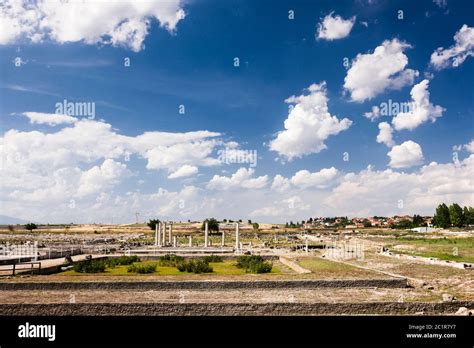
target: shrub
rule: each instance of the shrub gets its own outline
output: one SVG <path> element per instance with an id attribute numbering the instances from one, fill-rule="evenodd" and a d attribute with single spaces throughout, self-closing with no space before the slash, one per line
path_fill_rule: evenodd
<path id="1" fill-rule="evenodd" d="M 197 273 L 195 274 L 202 273 L 212 273 L 214 269 L 210 266 L 208 262 L 203 259 L 197 259 L 195 260 L 183 261 L 177 264 L 177 268 L 180 272 Z"/>
<path id="2" fill-rule="evenodd" d="M 206 262 L 209 263 L 215 262 L 213 263 L 223 262 L 223 260 L 221 256 L 215 255 L 208 255 L 210 256 L 206 256 L 202 259 Z"/>
<path id="3" fill-rule="evenodd" d="M 270 262 L 264 261 L 263 257 L 258 255 L 254 255 L 250 256 L 238 256 L 237 261 L 236 267 L 243 269 L 247 272 L 252 273 L 267 273 L 271 272 L 272 268 L 272 263 Z"/>
<path id="4" fill-rule="evenodd" d="M 151 264 L 132 264 L 128 266 L 127 271 L 127 272 L 144 274 L 147 273 L 152 273 L 156 272 L 157 265 L 153 263 Z"/>
<path id="5" fill-rule="evenodd" d="M 29 230 L 31 232 L 33 230 L 38 228 L 36 224 L 32 223 L 28 223 L 24 225 L 25 229 Z"/>
<path id="6" fill-rule="evenodd" d="M 73 270 L 79 273 L 101 273 L 105 271 L 106 265 L 106 261 L 104 260 L 89 260 L 85 261 L 79 262 L 75 264 L 74 263 Z"/>
<path id="7" fill-rule="evenodd" d="M 160 223 L 160 220 L 158 219 L 150 219 L 148 223 L 147 222 L 147 226 L 152 230 L 155 231 L 156 227 L 156 225 Z"/>
<path id="8" fill-rule="evenodd" d="M 106 261 L 106 264 L 107 266 L 112 268 L 118 265 L 130 265 L 134 263 L 134 262 L 138 262 L 141 260 L 137 257 L 139 256 L 133 255 L 135 256 L 121 256 L 117 258 L 111 258 Z"/>
<path id="9" fill-rule="evenodd" d="M 201 228 L 201 230 L 205 231 L 205 224 L 207 221 L 208 225 L 208 229 L 210 232 L 215 231 L 213 232 L 218 232 L 219 230 L 219 223 L 215 218 L 211 218 L 203 221 Z"/>
<path id="10" fill-rule="evenodd" d="M 175 267 L 177 266 L 177 264 L 181 263 L 185 260 L 184 259 L 183 257 L 172 254 L 167 254 L 165 255 L 160 257 L 159 262 L 160 266 Z"/>

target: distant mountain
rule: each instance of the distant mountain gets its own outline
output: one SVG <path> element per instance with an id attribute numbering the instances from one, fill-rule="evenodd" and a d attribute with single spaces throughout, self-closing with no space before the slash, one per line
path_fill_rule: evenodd
<path id="1" fill-rule="evenodd" d="M 17 218 L 10 217 L 8 216 L 0 215 L 0 225 L 8 225 L 25 224 L 29 222 L 29 221 L 24 220 Z"/>

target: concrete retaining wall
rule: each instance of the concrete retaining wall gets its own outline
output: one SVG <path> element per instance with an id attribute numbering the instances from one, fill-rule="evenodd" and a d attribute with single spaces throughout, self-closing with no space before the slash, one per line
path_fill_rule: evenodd
<path id="1" fill-rule="evenodd" d="M 195 303 L 183 304 L 153 303 L 131 304 L 49 304 L 0 304 L 0 316 L 38 316 L 42 315 L 59 316 L 104 316 L 108 315 L 117 316 L 198 316 L 202 315 L 219 316 L 241 316 L 264 315 L 268 316 L 281 315 L 344 315 L 367 314 L 413 314 L 422 312 L 426 315 L 443 314 L 453 314 L 460 307 L 474 308 L 474 302 L 439 303 L 405 303 L 391 302 L 369 303 L 273 303 L 251 304 L 225 303 L 201 304 Z"/>
<path id="2" fill-rule="evenodd" d="M 120 281 L 114 282 L 110 281 L 94 282 L 8 282 L 0 283 L 0 290 L 74 290 L 87 289 L 96 290 L 119 289 L 156 290 L 179 290 L 183 289 L 200 290 L 243 289 L 286 289 L 301 288 L 305 289 L 312 288 L 344 288 L 348 287 L 352 288 L 356 287 L 371 288 L 375 287 L 380 288 L 406 288 L 408 285 L 406 279 L 355 279 L 353 280 L 308 280 L 274 281 L 270 280 L 252 281 L 162 281 L 148 282 L 142 281 L 128 282 Z"/>

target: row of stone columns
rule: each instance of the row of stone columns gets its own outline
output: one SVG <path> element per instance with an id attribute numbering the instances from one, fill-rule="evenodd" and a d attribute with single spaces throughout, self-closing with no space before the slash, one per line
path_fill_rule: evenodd
<path id="1" fill-rule="evenodd" d="M 155 226 L 155 246 L 160 247 L 167 245 L 166 240 L 166 223 L 159 222 Z M 173 244 L 173 247 L 177 247 L 177 237 L 172 235 L 172 224 L 170 223 L 168 227 L 168 241 L 169 245 Z M 241 247 L 239 232 L 239 223 L 236 223 L 235 228 L 235 249 L 240 249 Z M 204 247 L 209 247 L 209 229 L 208 222 L 205 222 L 204 239 Z M 225 247 L 225 233 L 222 231 L 221 247 Z M 189 247 L 192 247 L 192 236 L 189 236 Z"/>
<path id="2" fill-rule="evenodd" d="M 160 222 L 155 225 L 155 246 L 159 246 L 159 247 L 167 245 L 166 244 L 166 223 L 165 223 Z M 171 244 L 173 240 L 173 244 L 175 244 L 174 240 L 172 236 L 172 224 L 170 223 L 168 227 L 168 243 Z"/>

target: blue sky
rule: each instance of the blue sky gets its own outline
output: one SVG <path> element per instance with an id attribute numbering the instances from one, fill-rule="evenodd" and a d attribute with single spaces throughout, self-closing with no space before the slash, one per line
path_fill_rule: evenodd
<path id="1" fill-rule="evenodd" d="M 102 39 L 86 37 L 98 27 L 79 33 L 61 33 L 62 28 L 51 27 L 38 42 L 31 38 L 31 30 L 10 34 L 0 46 L 1 72 L 1 120 L 2 134 L 16 130 L 25 135 L 25 141 L 1 139 L 12 156 L 25 150 L 24 157 L 33 156 L 32 131 L 53 134 L 72 124 L 47 125 L 20 114 L 27 112 L 54 114 L 56 103 L 66 99 L 71 102 L 94 102 L 96 109 L 96 121 L 110 125 L 117 134 L 135 138 L 146 132 L 164 132 L 178 134 L 196 131 L 216 132 L 221 143 L 212 147 L 211 159 L 229 141 L 238 143 L 238 149 L 258 151 L 258 163 L 251 177 L 267 176 L 265 185 L 225 180 L 241 168 L 249 168 L 248 164 L 212 165 L 184 162 L 199 169 L 197 173 L 176 179 L 167 178 L 176 168 L 147 168 L 149 157 L 138 151 L 125 162 L 122 155 L 101 154 L 88 160 L 72 158 L 78 153 L 69 151 L 52 170 L 45 169 L 40 180 L 31 175 L 32 167 L 8 173 L 18 181 L 3 186 L 5 215 L 48 222 L 83 221 L 108 222 L 116 211 L 121 216 L 114 220 L 128 222 L 136 209 L 144 216 L 161 216 L 174 219 L 200 218 L 213 214 L 222 219 L 232 213 L 246 219 L 283 220 L 330 214 L 352 215 L 378 213 L 380 206 L 393 206 L 384 213 L 430 213 L 434 208 L 433 202 L 456 199 L 465 204 L 473 204 L 472 181 L 468 181 L 469 162 L 459 175 L 468 189 L 438 194 L 439 187 L 430 187 L 422 168 L 432 162 L 443 164 L 453 163 L 453 146 L 458 146 L 459 161 L 468 160 L 474 131 L 473 76 L 472 42 L 465 49 L 466 59 L 456 67 L 430 65 L 430 56 L 439 46 L 446 50 L 455 45 L 454 35 L 465 25 L 472 31 L 474 6 L 471 1 L 327 1 L 187 1 L 169 0 L 175 10 L 183 9 L 187 15 L 174 25 L 167 10 L 160 21 L 145 12 L 142 19 L 148 19 L 148 30 L 138 50 L 125 41 L 114 45 Z M 340 121 L 346 117 L 352 123 L 346 128 L 321 140 L 327 148 L 318 151 L 304 151 L 294 158 L 271 146 L 289 116 L 287 97 L 312 94 L 306 88 L 324 81 L 328 112 Z M 354 101 L 344 82 L 358 54 L 371 54 L 386 40 L 397 40 L 412 46 L 400 51 L 409 61 L 402 70 L 418 71 L 417 76 L 400 87 L 381 90 L 371 99 Z M 428 78 L 429 103 L 445 110 L 433 121 L 422 122 L 413 129 L 392 130 L 394 142 L 390 147 L 376 140 L 381 122 L 391 122 L 392 117 L 382 116 L 372 121 L 363 115 L 373 107 L 388 101 L 409 102 L 411 88 Z M 376 192 L 361 190 L 368 195 L 381 197 L 382 202 L 369 200 L 362 209 L 337 202 L 354 199 L 351 194 L 322 201 L 341 192 L 345 186 L 345 175 L 352 173 L 363 181 L 362 173 L 369 165 L 374 174 L 387 172 L 402 173 L 398 185 L 408 185 L 400 199 L 407 201 L 403 208 L 387 201 L 382 183 Z M 126 166 L 128 174 L 108 180 L 83 194 L 76 193 L 77 181 L 58 186 L 56 171 L 66 168 L 86 172 L 108 159 Z M 318 39 L 318 25 L 327 16 L 353 22 L 349 34 L 337 39 Z M 271 185 L 276 175 L 289 179 L 302 170 L 315 174 L 333 166 L 338 173 L 325 181 L 316 174 L 306 181 L 293 178 L 290 189 L 275 193 Z M 387 151 L 410 141 L 422 148 L 422 158 L 403 161 L 403 166 L 394 165 Z M 67 193 L 47 204 L 38 192 L 49 189 L 59 195 L 59 187 L 68 187 Z M 418 204 L 412 194 L 421 183 L 423 196 L 433 195 L 430 203 Z M 108 208 L 101 207 L 91 218 L 90 209 L 101 196 L 108 195 Z M 168 206 L 152 197 L 160 188 L 166 190 Z M 59 14 L 38 4 L 38 10 L 44 18 Z M 181 199 L 183 187 L 192 187 L 199 192 Z M 281 209 L 291 199 L 298 202 L 301 209 Z M 181 200 L 194 207 L 190 210 L 174 209 Z M 129 201 L 122 208 L 113 207 L 118 198 Z M 13 64 L 17 56 L 27 63 L 19 67 Z M 72 210 L 63 209 L 72 200 L 78 205 Z M 417 175 L 416 182 L 405 183 L 403 175 L 409 179 Z M 208 186 L 215 175 L 221 184 Z M 123 62 L 128 56 L 132 65 L 125 68 Z M 54 153 L 55 149 L 45 145 L 47 137 L 40 144 Z M 234 67 L 234 57 L 239 57 L 240 67 Z M 180 104 L 185 106 L 185 114 L 178 114 Z M 451 174 L 439 172 L 446 181 Z M 349 161 L 342 160 L 344 152 L 349 154 Z M 247 205 L 248 199 L 255 201 L 255 207 Z M 290 10 L 294 11 L 294 19 L 287 18 Z M 350 63 L 346 68 L 342 63 L 346 57 Z M 229 187 L 221 186 L 222 177 Z M 24 196 L 34 198 L 27 203 Z M 37 179 L 38 186 L 30 184 Z"/>

